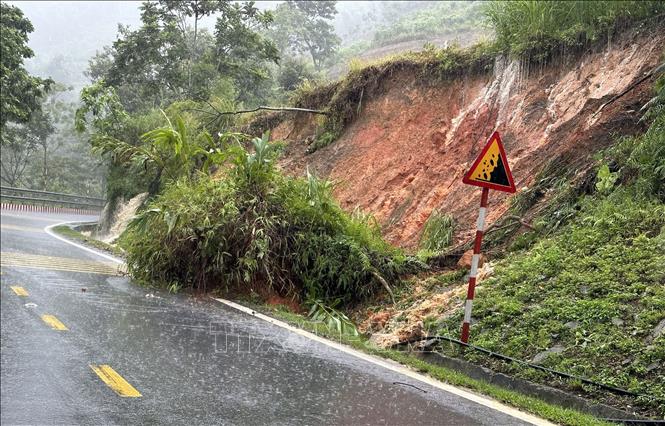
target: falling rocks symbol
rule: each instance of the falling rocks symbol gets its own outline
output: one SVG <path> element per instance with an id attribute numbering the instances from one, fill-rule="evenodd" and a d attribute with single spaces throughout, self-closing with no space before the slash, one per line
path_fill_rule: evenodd
<path id="1" fill-rule="evenodd" d="M 485 147 L 468 172 L 464 177 L 463 182 L 468 184 L 508 192 L 515 192 L 515 187 L 502 143 L 498 132 L 494 132 Z"/>

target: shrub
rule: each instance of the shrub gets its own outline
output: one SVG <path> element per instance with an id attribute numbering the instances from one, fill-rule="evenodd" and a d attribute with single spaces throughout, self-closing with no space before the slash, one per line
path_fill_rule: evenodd
<path id="1" fill-rule="evenodd" d="M 447 247 L 452 243 L 454 228 L 454 221 L 452 216 L 435 210 L 430 216 L 424 226 L 420 241 L 420 248 L 426 250 L 438 252 L 441 251 Z"/>
<path id="2" fill-rule="evenodd" d="M 324 300 L 334 305 L 349 305 L 372 294 L 381 287 L 380 277 L 388 281 L 396 281 L 398 274 L 415 267 L 399 251 L 391 247 L 381 239 L 378 227 L 370 217 L 357 215 L 353 217 L 343 211 L 331 196 L 331 184 L 317 179 L 308 173 L 307 179 L 287 177 L 277 171 L 274 162 L 279 150 L 265 136 L 254 139 L 252 153 L 239 146 L 228 148 L 227 155 L 230 160 L 215 179 L 203 173 L 191 179 L 182 178 L 168 186 L 130 225 L 122 238 L 130 271 L 139 281 L 152 282 L 165 287 L 182 287 L 205 291 L 217 288 L 224 290 L 241 290 L 250 285 L 263 285 L 282 296 L 300 299 Z"/>

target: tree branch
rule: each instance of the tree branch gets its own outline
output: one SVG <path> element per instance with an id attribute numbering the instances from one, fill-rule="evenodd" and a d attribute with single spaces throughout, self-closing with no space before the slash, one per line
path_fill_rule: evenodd
<path id="1" fill-rule="evenodd" d="M 388 292 L 391 298 L 393 304 L 395 304 L 395 298 L 393 293 L 392 290 L 387 282 L 376 270 L 372 270 L 371 273 L 383 286 Z"/>
<path id="2" fill-rule="evenodd" d="M 592 116 L 592 118 L 596 116 L 608 105 L 614 102 L 632 90 L 640 84 L 654 75 L 659 73 L 665 71 L 665 63 L 662 63 L 657 67 L 648 72 L 641 78 L 632 84 L 622 92 L 618 94 L 600 106 L 596 112 Z"/>
<path id="3" fill-rule="evenodd" d="M 219 112 L 219 115 L 235 115 L 239 114 L 255 112 L 261 110 L 280 111 L 284 111 L 303 112 L 317 114 L 325 115 L 329 115 L 328 111 L 310 109 L 304 108 L 286 107 L 259 106 L 253 109 L 245 110 L 231 111 Z"/>
<path id="4" fill-rule="evenodd" d="M 515 225 L 518 223 L 527 228 L 533 230 L 533 226 L 526 222 L 518 216 L 510 215 L 502 218 L 503 226 L 497 227 L 500 222 L 496 222 L 489 226 L 484 232 L 485 234 L 507 228 Z M 507 219 L 513 219 L 513 222 L 505 224 Z"/>

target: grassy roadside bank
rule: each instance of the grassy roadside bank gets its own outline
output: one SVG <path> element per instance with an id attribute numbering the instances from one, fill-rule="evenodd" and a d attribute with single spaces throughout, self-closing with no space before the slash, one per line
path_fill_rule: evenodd
<path id="1" fill-rule="evenodd" d="M 113 255 L 117 257 L 123 258 L 124 254 L 122 250 L 117 247 L 85 235 L 80 232 L 73 229 L 68 225 L 59 225 L 52 228 L 54 232 L 63 237 L 83 244 L 84 245 L 91 247 Z"/>
<path id="2" fill-rule="evenodd" d="M 473 379 L 461 373 L 426 362 L 410 354 L 396 350 L 380 349 L 370 344 L 367 338 L 360 336 L 345 335 L 328 330 L 322 323 L 313 321 L 304 316 L 292 313 L 282 309 L 266 306 L 259 306 L 252 304 L 252 308 L 321 336 L 341 343 L 368 354 L 392 360 L 446 383 L 456 386 L 460 386 L 490 397 L 529 413 L 559 424 L 568 425 L 606 425 L 611 424 L 598 419 L 590 415 L 550 404 L 533 397 L 509 390 L 481 381 Z M 118 248 L 84 235 L 66 225 L 61 225 L 53 228 L 54 232 L 63 237 L 121 257 L 122 253 Z"/>

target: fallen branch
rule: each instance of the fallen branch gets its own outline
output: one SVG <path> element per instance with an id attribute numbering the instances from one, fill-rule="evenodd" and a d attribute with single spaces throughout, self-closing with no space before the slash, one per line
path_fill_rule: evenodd
<path id="1" fill-rule="evenodd" d="M 506 217 L 500 222 L 503 223 L 508 219 L 513 219 L 513 222 L 498 227 L 496 226 L 500 223 L 496 222 L 489 226 L 484 232 L 485 234 L 507 228 L 517 224 L 518 223 L 527 228 L 531 230 L 534 230 L 533 226 L 526 222 L 518 216 L 511 215 Z"/>
<path id="2" fill-rule="evenodd" d="M 373 270 L 372 272 L 371 270 L 372 275 L 379 281 L 388 292 L 391 298 L 393 305 L 396 303 L 394 295 L 388 283 L 387 282 L 377 271 Z"/>
<path id="3" fill-rule="evenodd" d="M 601 105 L 597 111 L 592 115 L 592 118 L 596 116 L 608 105 L 614 102 L 632 90 L 640 84 L 654 75 L 659 73 L 665 71 L 665 62 L 656 67 L 647 73 L 641 78 L 632 84 L 622 92 L 616 95 L 608 101 Z"/>
<path id="4" fill-rule="evenodd" d="M 280 111 L 284 111 L 303 112 L 317 114 L 326 115 L 330 114 L 328 112 L 320 110 L 316 110 L 304 108 L 288 107 L 279 107 L 263 106 L 259 106 L 253 109 L 233 111 L 218 112 L 218 115 L 235 115 L 239 114 L 255 112 L 261 110 Z"/>
<path id="5" fill-rule="evenodd" d="M 463 242 L 441 254 L 434 256 L 428 259 L 428 264 L 445 262 L 446 258 L 451 258 L 456 262 L 467 249 L 471 248 L 473 244 L 473 240 L 470 240 Z M 520 224 L 522 226 L 530 230 L 534 230 L 533 226 L 518 216 L 510 215 L 502 218 L 502 220 L 494 223 L 488 227 L 484 232 L 485 235 Z M 510 219 L 514 219 L 510 223 L 498 226 L 500 223 L 504 223 Z"/>

